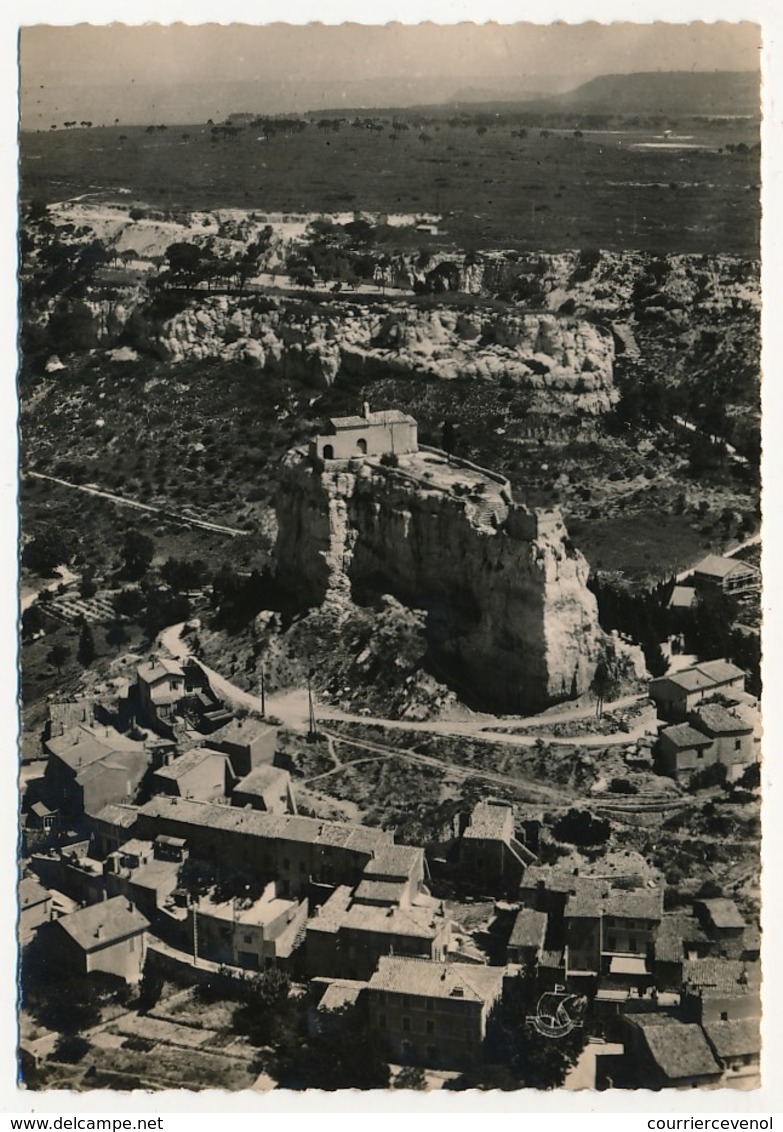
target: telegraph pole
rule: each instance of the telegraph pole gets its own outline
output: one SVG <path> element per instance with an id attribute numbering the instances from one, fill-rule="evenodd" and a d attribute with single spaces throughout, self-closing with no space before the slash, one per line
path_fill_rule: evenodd
<path id="1" fill-rule="evenodd" d="M 265 717 L 265 670 L 262 662 L 260 677 L 261 710 L 262 717 Z"/>
<path id="2" fill-rule="evenodd" d="M 317 737 L 316 722 L 312 689 L 312 678 L 315 673 L 315 668 L 311 668 L 308 672 L 307 677 L 308 702 L 309 710 L 309 722 L 308 739 L 313 742 Z"/>

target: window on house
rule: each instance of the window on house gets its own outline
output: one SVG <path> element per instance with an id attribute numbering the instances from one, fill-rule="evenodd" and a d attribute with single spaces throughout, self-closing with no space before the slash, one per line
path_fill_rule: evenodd
<path id="1" fill-rule="evenodd" d="M 704 751 L 700 749 L 697 753 L 697 758 L 699 759 L 703 759 L 704 757 Z"/>
<path id="2" fill-rule="evenodd" d="M 720 1017 L 721 1021 L 728 1021 L 728 1012 L 724 1011 L 720 1013 Z"/>
<path id="3" fill-rule="evenodd" d="M 430 1020 L 427 1020 L 426 1025 L 426 1032 L 431 1035 L 435 1033 L 435 1028 L 434 1021 Z"/>
<path id="4" fill-rule="evenodd" d="M 629 950 L 633 953 L 637 952 L 637 941 L 635 937 L 629 937 Z"/>
<path id="5" fill-rule="evenodd" d="M 635 921 L 633 920 L 628 920 L 627 925 L 628 929 L 634 929 L 635 927 Z"/>
<path id="6" fill-rule="evenodd" d="M 247 933 L 243 934 L 243 939 L 244 943 L 252 943 L 252 935 Z"/>
<path id="7" fill-rule="evenodd" d="M 403 994 L 402 999 L 402 1006 L 405 1007 L 409 1007 L 410 1005 L 410 1001 L 409 996 Z"/>
<path id="8" fill-rule="evenodd" d="M 740 750 L 741 748 L 741 739 L 737 739 L 735 740 L 734 749 L 736 750 Z"/>
<path id="9" fill-rule="evenodd" d="M 434 1011 L 434 1001 L 431 997 L 426 1000 L 426 1007 L 427 1011 Z"/>
<path id="10" fill-rule="evenodd" d="M 380 1029 L 387 1029 L 387 1019 L 385 1014 L 378 1014 L 378 1025 Z"/>
<path id="11" fill-rule="evenodd" d="M 403 1017 L 402 1022 L 402 1027 L 404 1032 L 410 1032 L 410 1017 Z"/>

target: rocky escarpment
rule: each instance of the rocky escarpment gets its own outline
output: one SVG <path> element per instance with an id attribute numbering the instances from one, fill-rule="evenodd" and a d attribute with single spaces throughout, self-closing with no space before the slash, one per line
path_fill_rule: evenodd
<path id="1" fill-rule="evenodd" d="M 279 303 L 232 302 L 224 296 L 202 302 L 197 309 L 189 307 L 160 327 L 155 344 L 165 359 L 175 361 L 188 357 L 238 357 L 266 370 L 300 377 L 322 387 L 330 384 L 343 372 L 370 378 L 395 374 L 451 379 L 466 378 L 490 382 L 503 380 L 526 387 L 550 410 L 553 397 L 589 412 L 604 412 L 614 400 L 613 375 L 614 344 L 611 332 L 592 322 L 545 313 L 462 311 L 445 307 L 427 310 L 394 305 L 366 307 L 336 303 L 321 311 Z"/>
<path id="2" fill-rule="evenodd" d="M 288 455 L 277 502 L 279 534 L 276 549 L 279 575 L 305 605 L 343 607 L 385 592 L 427 613 L 427 640 L 436 669 L 468 700 L 487 709 L 524 713 L 576 695 L 588 689 L 603 647 L 595 599 L 586 586 L 589 565 L 569 539 L 557 512 L 537 512 L 480 492 L 464 495 L 432 487 L 419 470 L 383 468 L 372 461 L 354 461 L 318 471 L 298 449 Z"/>

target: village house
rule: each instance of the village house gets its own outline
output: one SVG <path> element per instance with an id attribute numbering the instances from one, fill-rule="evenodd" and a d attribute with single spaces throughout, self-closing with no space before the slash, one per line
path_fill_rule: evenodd
<path id="1" fill-rule="evenodd" d="M 761 1037 L 759 1022 L 754 1019 L 743 1020 L 710 1021 L 703 1023 L 702 1028 L 712 1050 L 723 1071 L 722 1083 L 725 1087 L 749 1089 L 758 1087 L 760 1083 L 759 1076 Z"/>
<path id="2" fill-rule="evenodd" d="M 64 969 L 80 975 L 101 972 L 119 976 L 129 983 L 139 982 L 144 964 L 148 921 L 125 897 L 118 896 L 81 909 L 52 922 L 50 926 L 50 947 Z"/>
<path id="3" fill-rule="evenodd" d="M 745 703 L 729 707 L 710 698 L 689 713 L 688 722 L 673 724 L 660 730 L 657 744 L 661 770 L 678 780 L 688 780 L 691 775 L 713 765 L 719 764 L 725 767 L 727 782 L 735 782 L 740 778 L 748 766 L 760 759 L 760 726 L 756 709 Z"/>
<path id="4" fill-rule="evenodd" d="M 109 727 L 84 723 L 70 727 L 60 735 L 51 737 L 43 743 L 49 757 L 41 789 L 43 801 L 52 809 L 61 811 L 66 818 L 75 819 L 84 814 L 96 813 L 108 804 L 133 801 L 139 786 L 150 764 L 150 755 L 143 740 L 134 739 Z"/>
<path id="5" fill-rule="evenodd" d="M 665 1014 L 642 1013 L 624 1015 L 625 1059 L 632 1069 L 638 1086 L 651 1089 L 672 1088 L 702 1088 L 719 1087 L 723 1070 L 716 1060 L 700 1025 L 687 1023 Z"/>
<path id="6" fill-rule="evenodd" d="M 127 804 L 108 804 L 89 817 L 89 824 L 92 830 L 93 849 L 96 856 L 103 859 L 133 837 L 138 811 L 135 806 Z"/>
<path id="7" fill-rule="evenodd" d="M 693 710 L 703 701 L 719 693 L 729 696 L 735 694 L 739 699 L 745 688 L 745 672 L 725 660 L 720 659 L 700 663 L 689 668 L 651 680 L 649 684 L 649 696 L 655 703 L 658 716 L 662 719 L 671 722 L 685 721 Z"/>
<path id="8" fill-rule="evenodd" d="M 37 928 L 46 923 L 52 918 L 52 894 L 33 876 L 28 876 L 21 879 L 18 886 L 18 931 L 19 941 L 22 946 L 29 942 L 35 934 Z"/>
<path id="9" fill-rule="evenodd" d="M 378 968 L 369 980 L 367 994 L 369 1025 L 389 1044 L 394 1061 L 418 1064 L 433 1068 L 463 1068 L 476 1063 L 481 1057 L 491 1010 L 501 997 L 505 968 L 469 964 L 434 962 L 421 959 L 386 956 L 379 959 Z"/>
<path id="10" fill-rule="evenodd" d="M 185 673 L 180 663 L 172 658 L 153 654 L 149 659 L 141 664 L 136 670 L 140 720 L 150 727 L 155 727 L 160 720 L 169 720 L 175 713 L 176 706 L 185 694 Z"/>
<path id="11" fill-rule="evenodd" d="M 349 886 L 339 886 L 325 903 L 316 908 L 314 916 L 308 921 L 305 942 L 305 966 L 308 974 L 355 979 L 369 979 L 380 957 L 389 955 L 410 956 L 437 961 L 445 959 L 451 936 L 451 922 L 446 916 L 441 902 L 423 893 L 416 903 L 408 903 L 403 907 L 393 902 L 383 905 L 357 902 Z"/>
<path id="12" fill-rule="evenodd" d="M 688 723 L 679 723 L 663 728 L 658 735 L 658 749 L 660 761 L 660 769 L 666 774 L 676 779 L 689 778 L 692 773 L 702 770 L 716 761 L 713 740 L 708 736 Z"/>
<path id="13" fill-rule="evenodd" d="M 132 839 L 106 858 L 103 868 L 105 890 L 109 896 L 122 895 L 131 901 L 150 921 L 154 921 L 158 913 L 171 898 L 178 886 L 180 868 L 188 856 L 183 844 L 175 854 L 170 851 L 165 839 L 158 839 L 154 842 Z"/>
<path id="14" fill-rule="evenodd" d="M 684 961 L 705 957 L 709 953 L 710 941 L 694 916 L 683 911 L 663 914 L 656 936 L 654 949 L 653 968 L 655 984 L 659 991 L 679 993 L 683 979 Z"/>
<path id="15" fill-rule="evenodd" d="M 758 963 L 727 959 L 720 957 L 708 957 L 685 962 L 683 970 L 682 1001 L 683 1009 L 688 1017 L 702 1024 L 717 1021 L 759 1020 L 761 1016 L 760 981 L 760 968 Z"/>
<path id="16" fill-rule="evenodd" d="M 91 904 L 104 899 L 103 862 L 92 856 L 90 841 L 72 842 L 58 851 L 51 850 L 47 853 L 32 853 L 29 864 L 42 884 L 52 892 L 58 892 L 81 904 Z"/>
<path id="17" fill-rule="evenodd" d="M 759 591 L 761 583 L 761 572 L 757 567 L 737 559 L 715 555 L 708 555 L 693 568 L 691 579 L 693 586 L 700 590 L 716 590 L 731 596 L 739 596 Z"/>
<path id="18" fill-rule="evenodd" d="M 307 917 L 307 901 L 284 898 L 279 896 L 277 882 L 269 881 L 258 898 L 240 896 L 220 901 L 214 893 L 207 893 L 189 904 L 187 910 L 187 939 L 197 957 L 248 970 L 263 970 L 288 960 L 299 942 Z"/>
<path id="19" fill-rule="evenodd" d="M 459 841 L 459 862 L 462 876 L 471 878 L 486 891 L 497 893 L 503 891 L 516 893 L 526 865 L 536 861 L 535 855 L 515 838 L 514 809 L 506 803 L 484 800 L 476 804 Z"/>
<path id="20" fill-rule="evenodd" d="M 529 908 L 521 908 L 516 915 L 506 950 L 506 960 L 508 964 L 516 964 L 533 970 L 539 962 L 544 949 L 548 920 L 546 913 Z"/>
<path id="21" fill-rule="evenodd" d="M 445 915 L 442 902 L 432 897 L 424 885 L 426 865 L 423 848 L 391 845 L 380 847 L 368 862 L 357 887 L 340 886 L 318 907 L 308 923 L 305 944 L 305 962 L 308 972 L 315 975 L 361 979 L 369 978 L 381 955 L 397 954 L 440 960 L 445 958 L 451 941 L 451 922 Z"/>
<path id="22" fill-rule="evenodd" d="M 249 807 L 275 814 L 296 814 L 297 810 L 294 792 L 289 772 L 282 768 L 269 765 L 261 765 L 256 767 L 236 783 L 231 794 L 231 802 L 233 806 Z"/>
<path id="23" fill-rule="evenodd" d="M 658 888 L 641 888 L 634 890 L 613 889 L 604 882 L 585 879 L 575 893 L 569 896 L 564 912 L 566 975 L 571 986 L 576 979 L 600 978 L 603 988 L 624 989 L 646 987 L 652 983 L 652 961 L 655 938 L 662 914 L 662 891 Z"/>
<path id="24" fill-rule="evenodd" d="M 277 728 L 260 717 L 250 715 L 231 719 L 210 735 L 209 746 L 228 755 L 236 775 L 241 778 L 250 774 L 256 767 L 273 764 L 277 745 Z"/>
<path id="25" fill-rule="evenodd" d="M 215 801 L 230 796 L 236 778 L 228 756 L 224 753 L 205 747 L 196 747 L 174 759 L 154 772 L 152 779 L 152 792 L 156 794 L 175 796 L 207 802 Z"/>
<path id="26" fill-rule="evenodd" d="M 334 417 L 329 420 L 325 432 L 316 436 L 310 443 L 310 455 L 321 460 L 344 460 L 366 456 L 378 456 L 389 453 L 400 455 L 418 452 L 417 423 L 414 418 L 398 410 L 370 411 L 369 405 L 365 401 L 361 416 Z"/>
<path id="27" fill-rule="evenodd" d="M 218 864 L 225 870 L 279 879 L 283 897 L 295 897 L 306 891 L 312 881 L 330 885 L 359 883 L 366 865 L 376 852 L 393 844 L 393 835 L 388 831 L 340 822 L 289 815 L 280 815 L 249 809 L 170 797 L 156 796 L 138 809 L 137 836 L 152 839 L 161 833 L 185 839 L 194 858 Z"/>
<path id="28" fill-rule="evenodd" d="M 726 767 L 726 777 L 729 782 L 736 781 L 750 764 L 760 759 L 760 744 L 753 723 L 737 711 L 717 703 L 705 703 L 692 713 L 691 722 L 711 739 L 713 746 L 707 753 L 706 758 L 714 757 L 714 761 Z"/>

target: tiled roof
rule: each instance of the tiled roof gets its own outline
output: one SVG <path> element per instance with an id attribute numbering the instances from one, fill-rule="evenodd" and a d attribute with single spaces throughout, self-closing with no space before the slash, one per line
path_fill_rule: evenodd
<path id="1" fill-rule="evenodd" d="M 754 1019 L 704 1022 L 702 1027 L 709 1041 L 719 1058 L 728 1059 L 738 1056 L 758 1054 L 761 1046 L 760 1023 Z"/>
<path id="2" fill-rule="evenodd" d="M 334 890 L 323 904 L 317 907 L 314 914 L 308 922 L 308 930 L 336 932 L 340 929 L 346 912 L 352 898 L 352 890 L 350 886 L 341 885 Z"/>
<path id="3" fill-rule="evenodd" d="M 46 888 L 41 885 L 35 877 L 25 877 L 19 882 L 18 893 L 19 905 L 21 910 L 41 903 L 48 899 L 51 899 L 51 894 Z"/>
<path id="4" fill-rule="evenodd" d="M 711 661 L 701 662 L 697 667 L 711 679 L 717 682 L 724 682 L 746 676 L 744 670 L 729 662 L 723 659 L 716 659 Z"/>
<path id="5" fill-rule="evenodd" d="M 229 758 L 226 754 L 206 748 L 199 747 L 193 749 L 178 757 L 169 764 L 158 769 L 155 773 L 157 777 L 169 780 L 176 781 L 188 773 L 197 768 L 207 761 L 216 759 L 221 760 L 225 763 Z"/>
<path id="6" fill-rule="evenodd" d="M 443 929 L 445 921 L 443 917 L 435 914 L 433 909 L 413 906 L 402 908 L 352 903 L 343 916 L 341 926 L 359 932 L 368 932 L 378 935 L 404 936 L 416 939 L 434 940 Z"/>
<path id="7" fill-rule="evenodd" d="M 752 725 L 724 706 L 717 704 L 709 704 L 698 707 L 694 713 L 702 725 L 713 735 L 748 733 L 753 730 Z"/>
<path id="8" fill-rule="evenodd" d="M 240 792 L 245 794 L 262 795 L 271 789 L 283 790 L 290 779 L 289 772 L 282 768 L 269 765 L 262 765 L 255 768 L 247 775 L 235 784 L 235 792 Z"/>
<path id="9" fill-rule="evenodd" d="M 355 1005 L 361 993 L 367 986 L 366 982 L 343 979 L 337 979 L 329 982 L 323 995 L 318 1003 L 317 1010 L 321 1012 L 337 1011 Z"/>
<path id="10" fill-rule="evenodd" d="M 681 913 L 663 915 L 655 938 L 655 959 L 662 962 L 678 962 L 684 960 L 686 943 L 706 943 L 707 938 L 694 916 Z"/>
<path id="11" fill-rule="evenodd" d="M 386 956 L 379 959 L 378 967 L 369 982 L 369 989 L 417 996 L 478 1002 L 489 1004 L 496 1000 L 501 992 L 505 968 L 468 964 L 435 962 L 419 959 Z"/>
<path id="12" fill-rule="evenodd" d="M 210 742 L 228 742 L 237 745 L 249 743 L 268 732 L 276 732 L 277 728 L 272 725 L 267 721 L 255 716 L 249 715 L 240 719 L 233 717 L 223 726 L 210 734 Z"/>
<path id="13" fill-rule="evenodd" d="M 406 887 L 406 881 L 392 881 L 369 879 L 363 879 L 354 892 L 354 900 L 359 903 L 367 902 L 387 904 L 398 904 L 402 898 Z"/>
<path id="14" fill-rule="evenodd" d="M 278 815 L 258 810 L 199 802 L 175 797 L 156 796 L 139 808 L 139 814 L 154 819 L 168 819 L 195 826 L 235 832 L 262 838 L 287 840 L 313 844 L 344 847 L 354 851 L 370 854 L 381 846 L 392 843 L 392 833 L 378 829 L 291 815 Z"/>
<path id="15" fill-rule="evenodd" d="M 708 576 L 723 579 L 733 573 L 755 574 L 757 571 L 746 563 L 735 559 L 714 555 L 708 555 L 693 568 L 693 572 Z"/>
<path id="16" fill-rule="evenodd" d="M 532 909 L 523 908 L 517 914 L 508 943 L 508 947 L 533 947 L 542 948 L 545 937 L 548 919 L 546 913 L 539 912 Z"/>
<path id="17" fill-rule="evenodd" d="M 650 691 L 668 684 L 672 684 L 688 692 L 698 691 L 719 685 L 744 676 L 744 671 L 724 660 L 717 660 L 701 663 L 695 666 L 650 681 Z"/>
<path id="18" fill-rule="evenodd" d="M 658 920 L 662 911 L 662 891 L 658 888 L 644 888 L 628 889 L 612 888 L 607 881 L 579 877 L 576 893 L 568 897 L 564 914 L 568 917 L 581 917 L 586 918 L 604 915 L 630 919 Z"/>
<path id="19" fill-rule="evenodd" d="M 687 723 L 680 723 L 663 729 L 660 734 L 670 743 L 680 749 L 699 748 L 705 748 L 711 745 L 713 740 Z"/>
<path id="20" fill-rule="evenodd" d="M 717 1075 L 721 1072 L 700 1026 L 690 1023 L 683 1023 L 669 1016 L 653 1014 L 627 1016 L 629 1022 L 641 1031 L 652 1059 L 665 1076 L 673 1081 L 693 1077 Z"/>
<path id="21" fill-rule="evenodd" d="M 423 859 L 424 850 L 418 847 L 399 845 L 383 846 L 366 865 L 364 871 L 366 877 L 380 877 L 398 879 L 408 879 L 414 870 L 418 869 Z"/>
<path id="22" fill-rule="evenodd" d="M 464 838 L 475 838 L 491 840 L 504 840 L 509 834 L 513 834 L 513 809 L 507 805 L 498 805 L 490 802 L 482 801 L 477 804 L 472 812 L 469 823 L 464 832 Z"/>
<path id="23" fill-rule="evenodd" d="M 137 818 L 137 808 L 133 806 L 121 804 L 108 804 L 91 817 L 94 822 L 101 822 L 125 828 L 130 828 L 135 822 Z"/>
<path id="24" fill-rule="evenodd" d="M 727 898 L 713 898 L 711 899 L 703 899 L 698 902 L 705 910 L 715 928 L 720 929 L 742 929 L 746 928 L 746 923 L 735 903 Z"/>
<path id="25" fill-rule="evenodd" d="M 335 429 L 360 428 L 374 425 L 405 424 L 416 424 L 416 419 L 398 409 L 389 410 L 373 411 L 367 416 L 356 415 L 330 418 L 330 423 Z"/>
<path id="26" fill-rule="evenodd" d="M 84 951 L 92 951 L 106 946 L 111 943 L 142 932 L 148 928 L 149 924 L 145 917 L 123 896 L 118 896 L 85 908 L 63 917 L 56 922 Z"/>
<path id="27" fill-rule="evenodd" d="M 661 888 L 640 888 L 631 890 L 612 889 L 602 902 L 604 914 L 618 918 L 626 918 L 652 920 L 661 920 L 663 895 Z"/>
<path id="28" fill-rule="evenodd" d="M 179 662 L 173 659 L 157 656 L 139 665 L 137 669 L 137 676 L 149 685 L 161 679 L 172 676 L 184 678 L 184 672 Z"/>
<path id="29" fill-rule="evenodd" d="M 760 966 L 754 962 L 713 957 L 694 960 L 686 960 L 683 966 L 683 981 L 686 987 L 695 992 L 701 993 L 703 997 L 732 997 L 758 993 L 760 982 Z"/>
<path id="30" fill-rule="evenodd" d="M 689 609 L 693 606 L 697 592 L 692 587 L 682 586 L 675 586 L 672 592 L 669 604 L 671 608 L 675 608 Z"/>

